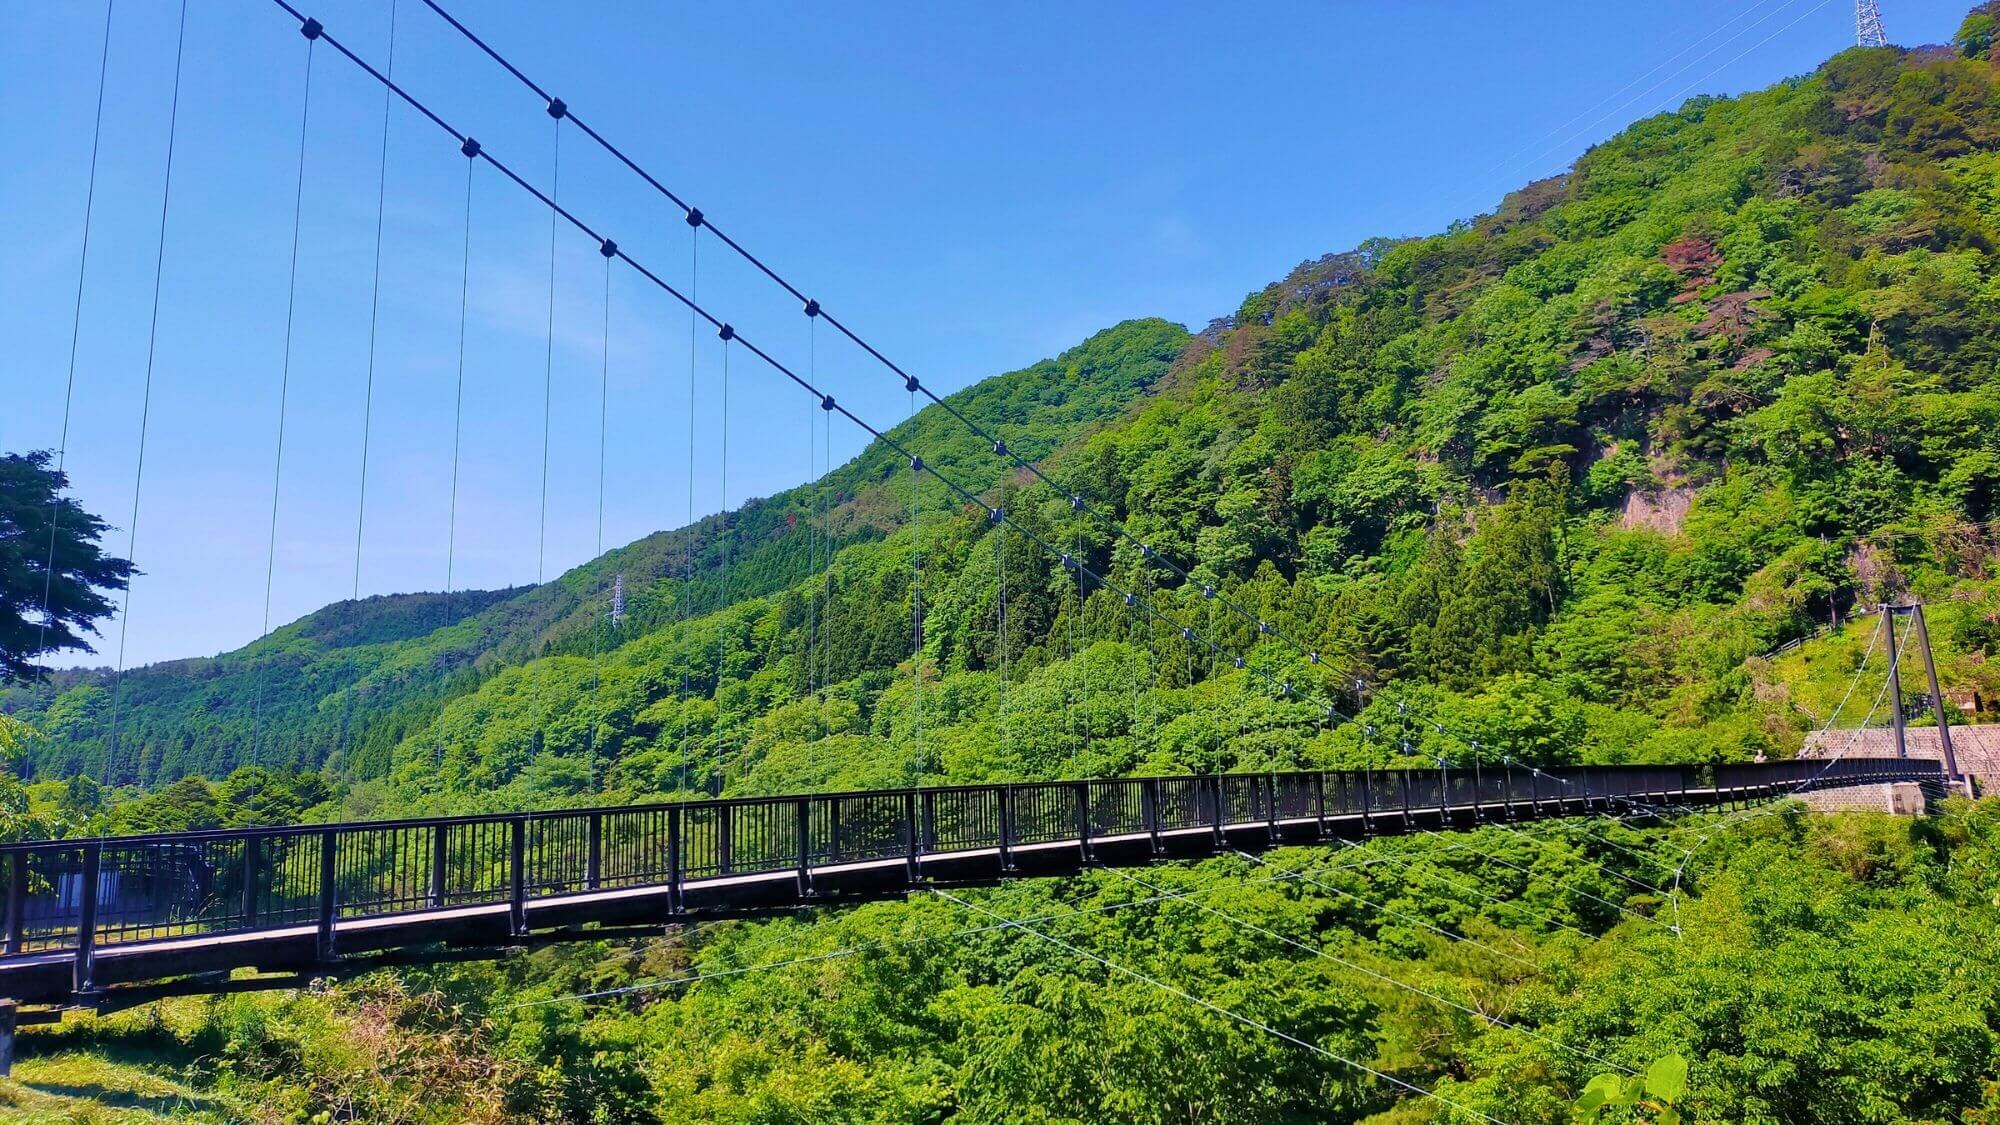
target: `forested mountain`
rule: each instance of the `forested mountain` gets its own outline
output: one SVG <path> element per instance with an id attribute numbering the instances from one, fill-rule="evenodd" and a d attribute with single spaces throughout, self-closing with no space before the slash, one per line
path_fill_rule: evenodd
<path id="1" fill-rule="evenodd" d="M 1992 581 L 2000 460 L 2000 87 L 1988 5 L 1950 48 L 1848 50 L 1810 74 L 1736 99 L 1700 98 L 1636 124 L 1486 214 L 1433 237 L 1374 243 L 1306 263 L 1194 337 L 1156 321 L 1120 325 L 1053 361 L 966 391 L 962 407 L 1045 468 L 1059 490 L 1028 479 L 933 409 L 897 437 L 983 498 L 971 507 L 876 447 L 830 477 L 729 516 L 731 596 L 718 598 L 720 520 L 643 540 L 541 588 L 453 604 L 392 599 L 317 616 L 200 670 L 160 669 L 138 781 L 224 771 L 245 760 L 244 701 L 259 680 L 286 684 L 263 761 L 327 768 L 301 779 L 241 772 L 221 789 L 191 780 L 102 808 L 92 787 L 41 782 L 15 801 L 19 831 L 225 823 L 985 779 L 1390 763 L 1468 749 L 1533 761 L 1715 760 L 1790 753 L 1815 723 L 1867 718 L 1869 690 L 1833 715 L 1865 649 L 1865 626 L 1826 633 L 1780 661 L 1763 655 L 1885 596 L 1925 598 L 1948 686 L 2000 696 L 2000 588 Z M 394 1120 L 1099 1121 L 1476 1120 L 1412 1086 L 1502 1120 L 1927 1121 L 2000 1120 L 2000 982 L 1983 951 L 2000 901 L 1990 802 L 1928 824 L 1781 815 L 1644 832 L 1605 821 L 1541 837 L 1500 826 L 1472 845 L 1413 839 L 1346 853 L 1013 886 L 984 901 L 1203 999 L 1325 1046 L 1317 1056 L 935 897 L 790 922 L 538 952 L 505 965 L 384 979 L 340 995 L 228 1001 L 104 1037 L 230 1062 L 199 1079 L 225 1096 Z M 42 779 L 104 768 L 91 683 L 70 679 L 7 701 L 35 730 L 20 761 Z M 1690 1063 L 1686 1086 L 1602 1115 L 1575 1106 L 1594 1076 L 1661 1061 Z M 1082 495 L 1195 580 L 1185 582 L 1073 506 Z M 612 634 L 598 612 L 614 574 L 634 593 L 633 623 Z M 232 753 L 199 750 L 194 713 L 231 714 Z M 1183 638 L 1181 625 L 1248 657 L 1244 670 Z M 1155 601 L 1167 623 L 1133 612 L 1117 589 Z M 1111 585 L 1080 579 L 1054 552 L 1072 553 Z M 676 567 L 691 534 L 700 560 L 690 584 Z M 1160 902 L 1156 882 L 1216 896 Z M 560 997 L 631 985 L 590 1006 Z"/>
<path id="2" fill-rule="evenodd" d="M 397 741 L 432 722 L 443 702 L 472 690 L 500 669 L 549 654 L 592 651 L 651 634 L 682 620 L 795 582 L 813 553 L 874 540 L 900 527 L 908 513 L 892 482 L 901 462 L 878 444 L 822 479 L 678 530 L 657 533 L 582 565 L 539 588 L 382 597 L 336 603 L 235 652 L 129 670 L 120 688 L 117 763 L 109 768 L 111 675 L 103 670 L 62 673 L 43 686 L 0 690 L 0 708 L 28 717 L 49 736 L 33 743 L 19 764 L 29 776 L 89 776 L 156 786 L 190 774 L 218 778 L 251 761 L 282 770 L 330 766 L 341 777 L 380 776 Z M 1022 454 L 1036 457 L 1114 416 L 1161 377 L 1188 337 L 1183 329 L 1155 320 L 1123 324 L 1028 369 L 988 379 L 946 399 L 956 411 L 984 426 L 1002 428 Z M 992 479 L 1004 460 L 934 406 L 888 431 L 944 470 L 973 479 Z M 604 624 L 614 581 L 623 578 L 628 609 L 615 637 Z"/>

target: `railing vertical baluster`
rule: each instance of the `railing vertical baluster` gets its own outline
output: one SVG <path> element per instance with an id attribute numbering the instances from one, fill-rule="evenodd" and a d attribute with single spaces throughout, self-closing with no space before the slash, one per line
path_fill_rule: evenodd
<path id="1" fill-rule="evenodd" d="M 80 893 L 73 978 L 73 990 L 80 995 L 93 992 L 94 954 L 98 908 L 98 885 L 101 869 L 102 841 L 94 839 L 85 845 Z"/>
<path id="2" fill-rule="evenodd" d="M 586 833 L 586 884 L 588 889 L 594 890 L 600 889 L 602 881 L 602 811 L 593 811 L 588 814 Z"/>
<path id="3" fill-rule="evenodd" d="M 257 891 L 259 879 L 259 855 L 261 848 L 261 838 L 256 836 L 246 836 L 243 842 L 243 885 L 240 901 L 243 925 L 247 928 L 255 925 L 258 911 Z"/>
<path id="4" fill-rule="evenodd" d="M 517 816 L 510 820 L 509 898 L 510 904 L 510 933 L 516 937 L 526 932 L 526 837 L 527 817 Z"/>
<path id="5" fill-rule="evenodd" d="M 328 828 L 320 833 L 319 889 L 317 907 L 317 954 L 320 961 L 332 961 L 337 953 L 335 926 L 337 888 L 336 871 L 338 838 L 336 829 Z"/>
<path id="6" fill-rule="evenodd" d="M 683 883 L 684 860 L 683 839 L 685 820 L 683 804 L 674 804 L 667 809 L 668 863 L 668 889 L 669 913 L 677 915 L 685 912 Z"/>

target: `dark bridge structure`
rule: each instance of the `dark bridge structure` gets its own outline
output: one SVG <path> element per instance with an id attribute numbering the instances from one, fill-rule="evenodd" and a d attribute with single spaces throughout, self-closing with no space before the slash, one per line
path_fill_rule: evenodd
<path id="1" fill-rule="evenodd" d="M 144 835 L 10 844 L 0 848 L 6 892 L 0 995 L 28 1008 L 22 1022 L 53 1018 L 65 1006 L 115 1010 L 170 995 L 298 986 L 316 978 L 412 961 L 487 958 L 533 943 L 656 935 L 664 926 L 710 918 L 753 917 L 905 894 L 928 885 L 982 883 L 1289 845 L 1592 815 L 1649 817 L 1777 800 L 1803 791 L 1904 781 L 1941 789 L 1946 779 L 1939 762 L 1901 757 L 1691 766 L 1489 767 L 1264 773 L 1055 781 L 714 800 L 511 814 Z M 230 980 L 234 969 L 275 975 Z"/>

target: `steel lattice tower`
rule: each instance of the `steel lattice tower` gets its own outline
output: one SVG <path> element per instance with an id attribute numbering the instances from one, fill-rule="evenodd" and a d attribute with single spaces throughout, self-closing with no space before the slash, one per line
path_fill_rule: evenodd
<path id="1" fill-rule="evenodd" d="M 1856 40 L 1858 45 L 1864 47 L 1883 47 L 1888 45 L 1877 0 L 1856 0 Z"/>

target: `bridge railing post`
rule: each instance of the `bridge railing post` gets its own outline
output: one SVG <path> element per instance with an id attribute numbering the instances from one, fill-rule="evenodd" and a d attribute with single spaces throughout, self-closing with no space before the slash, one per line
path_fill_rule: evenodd
<path id="1" fill-rule="evenodd" d="M 25 926 L 25 907 L 27 884 L 29 876 L 28 853 L 24 850 L 16 850 L 10 855 L 5 946 L 5 952 L 11 954 L 20 952 L 23 945 Z"/>
<path id="2" fill-rule="evenodd" d="M 1327 825 L 1326 772 L 1318 771 L 1312 777 L 1318 835 L 1321 839 L 1325 836 Z"/>
<path id="3" fill-rule="evenodd" d="M 98 885 L 100 881 L 103 841 L 94 839 L 85 844 L 79 900 L 79 917 L 76 934 L 76 946 L 73 970 L 73 989 L 75 993 L 86 995 L 94 991 L 94 952 L 98 912 Z"/>
<path id="4" fill-rule="evenodd" d="M 527 820 L 525 816 L 517 815 L 510 820 L 509 894 L 510 910 L 510 935 L 519 936 L 526 932 L 526 836 Z"/>
<path id="5" fill-rule="evenodd" d="M 919 794 L 920 829 L 921 833 L 922 851 L 927 854 L 936 850 L 937 841 L 936 820 L 936 793 L 926 790 Z"/>
<path id="6" fill-rule="evenodd" d="M 1013 850 L 1015 836 L 1014 817 L 1014 786 L 1002 785 L 999 795 L 998 832 L 999 837 L 998 850 L 1002 872 L 1014 871 Z"/>
<path id="7" fill-rule="evenodd" d="M 600 889 L 602 881 L 602 811 L 593 811 L 588 814 L 586 829 L 586 886 L 590 891 Z"/>
<path id="8" fill-rule="evenodd" d="M 1163 848 L 1160 819 L 1160 793 L 1159 778 L 1148 778 L 1143 781 L 1141 790 L 1142 820 L 1149 839 L 1151 853 L 1156 856 L 1162 854 Z"/>
<path id="9" fill-rule="evenodd" d="M 1079 781 L 1074 784 L 1076 825 L 1079 841 L 1079 850 L 1080 862 L 1087 865 L 1093 861 L 1091 838 L 1090 807 L 1088 785 L 1088 781 Z"/>
<path id="10" fill-rule="evenodd" d="M 1409 769 L 1405 768 L 1400 773 L 1400 783 L 1402 807 L 1402 829 L 1407 832 L 1414 828 L 1411 798 Z"/>
<path id="11" fill-rule="evenodd" d="M 812 894 L 810 823 L 810 798 L 802 797 L 795 801 L 795 820 L 797 884 L 797 893 L 801 899 Z"/>
<path id="12" fill-rule="evenodd" d="M 448 849 L 448 830 L 446 824 L 440 823 L 433 826 L 431 832 L 431 865 L 427 899 L 431 908 L 439 908 L 445 905 L 447 895 Z"/>
<path id="13" fill-rule="evenodd" d="M 1226 845 L 1226 836 L 1227 804 L 1223 774 L 1218 773 L 1211 776 L 1210 785 L 1213 794 L 1212 815 L 1212 830 L 1215 850 L 1222 850 Z"/>
<path id="14" fill-rule="evenodd" d="M 317 906 L 317 938 L 316 943 L 318 959 L 324 962 L 333 960 L 337 953 L 335 925 L 337 913 L 337 869 L 338 835 L 336 829 L 328 828 L 320 832 L 319 888 Z"/>
<path id="15" fill-rule="evenodd" d="M 262 838 L 252 835 L 244 838 L 243 843 L 242 871 L 243 881 L 240 898 L 240 911 L 243 925 L 247 928 L 256 925 L 258 908 L 259 856 Z"/>
<path id="16" fill-rule="evenodd" d="M 670 805 L 667 811 L 667 841 L 668 861 L 667 882 L 669 913 L 676 915 L 685 913 L 684 890 L 684 844 L 685 810 L 681 803 Z"/>
<path id="17" fill-rule="evenodd" d="M 913 790 L 903 794 L 903 820 L 902 829 L 906 846 L 906 879 L 913 885 L 921 879 L 921 852 L 922 842 L 919 824 L 917 795 Z"/>

